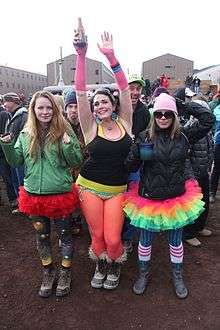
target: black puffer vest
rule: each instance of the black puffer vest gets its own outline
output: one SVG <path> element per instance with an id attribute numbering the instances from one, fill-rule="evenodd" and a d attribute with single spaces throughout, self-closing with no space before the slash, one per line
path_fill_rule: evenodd
<path id="1" fill-rule="evenodd" d="M 189 145 L 188 140 L 183 133 L 173 139 L 170 136 L 170 132 L 161 130 L 154 140 L 153 157 L 152 161 L 144 162 L 141 171 L 141 175 L 139 189 L 139 194 L 144 197 L 152 199 L 161 199 L 161 200 L 178 196 L 185 192 L 185 162 L 189 149 Z M 145 137 L 142 136 L 144 142 L 146 135 L 145 131 Z"/>

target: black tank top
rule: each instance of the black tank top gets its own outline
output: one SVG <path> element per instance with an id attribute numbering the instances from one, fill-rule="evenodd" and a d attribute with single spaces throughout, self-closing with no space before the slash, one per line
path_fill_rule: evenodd
<path id="1" fill-rule="evenodd" d="M 128 174 L 124 166 L 124 162 L 129 152 L 132 141 L 131 137 L 125 132 L 124 136 L 120 140 L 114 141 L 108 140 L 98 135 L 90 142 L 87 146 L 89 157 L 85 162 L 82 167 L 80 173 L 81 176 L 88 180 L 105 185 L 114 186 L 119 186 L 127 184 L 127 180 Z"/>

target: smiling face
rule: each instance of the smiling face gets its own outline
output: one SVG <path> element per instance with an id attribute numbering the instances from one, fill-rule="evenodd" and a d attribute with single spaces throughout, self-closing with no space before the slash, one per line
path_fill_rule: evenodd
<path id="1" fill-rule="evenodd" d="M 140 99 L 142 90 L 142 85 L 141 87 L 140 83 L 136 82 L 133 82 L 129 84 L 129 86 L 131 98 L 133 108 L 135 108 L 137 104 L 139 99 Z"/>
<path id="2" fill-rule="evenodd" d="M 173 112 L 171 111 L 155 111 L 154 113 L 154 117 L 157 124 L 160 129 L 165 129 L 169 128 L 172 124 L 174 120 L 175 116 Z"/>
<path id="3" fill-rule="evenodd" d="M 41 124 L 49 124 L 51 121 L 53 117 L 53 109 L 52 104 L 48 98 L 44 97 L 38 97 L 35 104 L 34 111 L 37 119 L 40 123 Z"/>
<path id="4" fill-rule="evenodd" d="M 93 102 L 94 114 L 101 120 L 109 119 L 111 117 L 113 110 L 114 112 L 114 107 L 110 99 L 107 95 L 102 94 L 98 94 L 94 96 Z"/>

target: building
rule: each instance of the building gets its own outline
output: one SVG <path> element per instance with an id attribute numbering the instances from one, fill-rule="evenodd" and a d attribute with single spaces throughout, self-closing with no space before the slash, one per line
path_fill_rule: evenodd
<path id="1" fill-rule="evenodd" d="M 201 70 L 197 70 L 194 75 L 194 78 L 196 75 L 199 79 L 204 80 L 209 80 L 213 83 L 211 84 L 220 84 L 220 63 L 219 65 L 215 65 L 208 67 L 205 68 Z"/>
<path id="2" fill-rule="evenodd" d="M 14 92 L 19 94 L 23 94 L 27 98 L 35 92 L 39 90 L 42 90 L 46 85 L 47 87 L 47 77 L 44 75 L 27 71 L 22 70 L 9 67 L 5 66 L 0 66 L 0 94 L 4 94 L 8 92 Z"/>
<path id="3" fill-rule="evenodd" d="M 187 75 L 191 75 L 193 72 L 193 61 L 174 55 L 168 53 L 163 55 L 162 55 L 144 62 L 143 61 L 142 68 L 142 75 L 144 79 L 148 79 L 151 81 L 155 80 L 155 79 L 163 74 L 164 74 L 169 78 L 173 80 L 182 80 L 184 81 Z"/>
<path id="4" fill-rule="evenodd" d="M 87 84 L 105 84 L 114 82 L 114 78 L 112 72 L 102 63 L 98 61 L 87 58 L 86 57 L 87 77 Z M 76 54 L 71 55 L 67 56 L 62 59 L 62 77 L 65 85 L 71 85 L 75 83 L 74 78 L 75 72 L 76 66 L 75 68 L 76 62 Z M 48 64 L 47 65 L 47 71 L 48 85 L 50 86 L 58 84 L 60 76 L 59 65 L 60 60 L 57 60 Z"/>

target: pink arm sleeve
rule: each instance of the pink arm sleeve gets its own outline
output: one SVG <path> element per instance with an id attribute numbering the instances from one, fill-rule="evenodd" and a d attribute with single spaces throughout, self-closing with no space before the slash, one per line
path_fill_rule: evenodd
<path id="1" fill-rule="evenodd" d="M 78 54 L 77 56 L 76 63 L 75 80 L 75 85 L 76 91 L 86 91 L 86 70 L 85 59 L 85 55 L 83 54 Z"/>
<path id="2" fill-rule="evenodd" d="M 110 64 L 114 74 L 115 78 L 116 81 L 119 88 L 119 90 L 123 91 L 124 90 L 128 87 L 128 82 L 123 70 L 122 69 L 119 63 L 114 54 L 114 52 L 110 52 L 112 53 L 106 54 L 106 56 Z"/>

